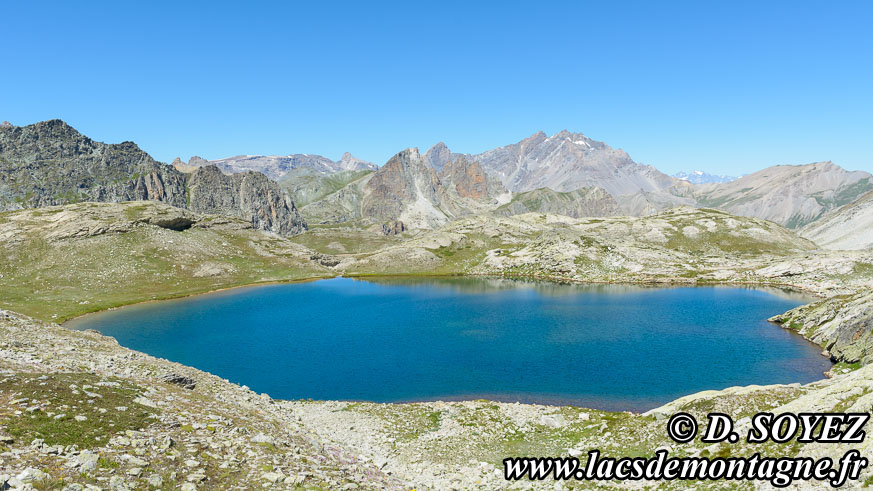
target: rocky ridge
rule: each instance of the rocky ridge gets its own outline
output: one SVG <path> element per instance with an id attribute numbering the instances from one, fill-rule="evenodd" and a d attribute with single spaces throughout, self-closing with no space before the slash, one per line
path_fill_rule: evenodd
<path id="1" fill-rule="evenodd" d="M 298 233 L 306 228 L 306 224 L 289 198 L 285 196 L 274 182 L 250 172 L 241 178 L 220 178 L 208 166 L 189 169 L 189 173 L 180 172 L 177 168 L 157 162 L 133 143 L 107 144 L 91 140 L 60 120 L 53 120 L 22 127 L 0 127 L 0 210 L 43 207 L 83 201 L 112 202 L 147 200 L 158 201 L 197 212 L 220 213 L 250 221 L 254 227 L 285 235 Z M 197 188 L 196 199 L 191 201 L 191 190 Z"/>
<path id="2" fill-rule="evenodd" d="M 189 175 L 187 182 L 187 205 L 191 210 L 201 213 L 226 215 L 249 220 L 255 229 L 266 230 L 285 236 L 297 234 L 306 230 L 306 223 L 287 194 L 282 191 L 276 183 L 260 173 L 250 171 L 228 175 L 221 173 L 216 166 L 212 165 L 198 168 Z"/>
<path id="3" fill-rule="evenodd" d="M 12 126 L 0 129 L 0 207 L 4 210 L 47 206 L 79 201 L 116 201 L 153 200 L 180 207 L 185 207 L 185 177 L 168 166 L 157 162 L 131 142 L 109 145 L 91 140 L 60 120 L 51 120 L 23 127 Z"/>

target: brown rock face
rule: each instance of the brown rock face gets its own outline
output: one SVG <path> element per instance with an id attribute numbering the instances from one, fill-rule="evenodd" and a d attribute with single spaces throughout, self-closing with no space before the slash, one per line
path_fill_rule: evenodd
<path id="1" fill-rule="evenodd" d="M 400 220 L 410 228 L 427 228 L 446 222 L 448 217 L 439 207 L 445 200 L 445 193 L 433 168 L 426 164 L 416 149 L 407 149 L 396 155 L 377 171 L 372 176 L 365 186 L 362 204 L 362 218 L 378 223 Z"/>
<path id="2" fill-rule="evenodd" d="M 446 186 L 453 186 L 458 195 L 463 198 L 480 199 L 484 199 L 488 197 L 489 193 L 486 175 L 478 161 L 468 162 L 465 157 L 460 157 L 454 161 L 445 165 L 440 173 L 440 180 Z"/>

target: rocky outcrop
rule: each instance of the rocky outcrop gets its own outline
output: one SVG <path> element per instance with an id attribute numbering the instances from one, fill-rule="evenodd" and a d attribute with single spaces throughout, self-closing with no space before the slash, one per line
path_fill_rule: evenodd
<path id="1" fill-rule="evenodd" d="M 823 248 L 834 250 L 856 250 L 873 248 L 873 190 L 857 200 L 838 209 L 831 211 L 812 223 L 800 229 L 799 234 L 811 240 Z"/>
<path id="2" fill-rule="evenodd" d="M 488 198 L 490 195 L 487 176 L 478 161 L 470 162 L 462 156 L 444 166 L 438 175 L 443 186 L 454 191 L 459 197 L 480 200 Z"/>
<path id="3" fill-rule="evenodd" d="M 407 230 L 407 229 L 404 223 L 398 220 L 392 220 L 381 225 L 383 235 L 398 235 Z"/>
<path id="4" fill-rule="evenodd" d="M 797 331 L 805 337 L 822 346 L 834 362 L 869 364 L 873 361 L 873 293 L 868 290 L 854 295 L 833 297 L 819 302 L 799 307 L 770 319 L 786 328 Z"/>
<path id="5" fill-rule="evenodd" d="M 575 218 L 613 216 L 621 214 L 621 209 L 617 201 L 611 195 L 601 188 L 583 188 L 570 192 L 562 193 L 546 188 L 515 194 L 510 202 L 498 208 L 494 213 L 505 216 L 517 215 L 530 212 L 547 213 L 568 216 Z"/>
<path id="6" fill-rule="evenodd" d="M 784 165 L 774 166 L 748 175 L 729 183 L 702 186 L 695 194 L 699 206 L 718 208 L 739 215 L 768 219 L 790 228 L 799 228 L 818 219 L 827 212 L 851 202 L 873 189 L 873 176 L 866 172 L 845 170 L 831 162 L 820 162 L 806 165 Z"/>
<path id="7" fill-rule="evenodd" d="M 426 164 L 416 148 L 411 148 L 397 154 L 371 176 L 364 186 L 361 212 L 362 218 L 373 223 L 383 223 L 399 220 L 410 228 L 431 228 L 448 222 L 450 217 L 439 207 L 448 199 L 433 168 Z"/>
<path id="8" fill-rule="evenodd" d="M 444 142 L 439 142 L 429 149 L 427 151 L 424 156 L 425 161 L 433 167 L 437 172 L 441 172 L 444 166 L 449 163 L 458 159 L 462 155 L 451 152 Z"/>
<path id="9" fill-rule="evenodd" d="M 207 217 L 179 208 L 153 201 L 109 203 L 84 203 L 47 207 L 36 210 L 22 210 L 6 215 L 6 221 L 0 224 L 0 242 L 3 246 L 15 248 L 36 236 L 50 243 L 61 243 L 70 239 L 82 239 L 114 234 L 124 234 L 141 225 L 148 225 L 172 231 L 181 231 L 193 228 L 220 228 L 224 230 L 236 230 L 249 229 L 245 222 L 215 217 Z"/>
<path id="10" fill-rule="evenodd" d="M 215 165 L 199 168 L 190 174 L 188 180 L 188 207 L 195 212 L 233 216 L 251 221 L 253 228 L 271 231 L 281 235 L 293 235 L 306 230 L 306 224 L 293 203 L 274 181 L 269 180 L 264 174 L 250 171 L 231 175 L 224 175 Z"/>
<path id="11" fill-rule="evenodd" d="M 113 202 L 150 200 L 203 213 L 218 213 L 250 221 L 255 228 L 290 236 L 305 230 L 306 225 L 291 201 L 274 183 L 261 174 L 247 173 L 235 178 L 202 168 L 203 159 L 193 158 L 185 165 L 178 158 L 172 166 L 157 162 L 133 143 L 107 144 L 91 140 L 60 120 L 51 120 L 23 127 L 0 128 L 0 210 L 43 207 L 84 201 Z"/>
<path id="12" fill-rule="evenodd" d="M 11 127 L 0 129 L 0 209 L 15 209 L 48 206 L 81 201 L 116 201 L 155 200 L 181 207 L 185 206 L 185 177 L 171 167 L 157 162 L 133 143 L 107 144 L 91 140 L 60 120 L 51 120 L 23 127 Z"/>

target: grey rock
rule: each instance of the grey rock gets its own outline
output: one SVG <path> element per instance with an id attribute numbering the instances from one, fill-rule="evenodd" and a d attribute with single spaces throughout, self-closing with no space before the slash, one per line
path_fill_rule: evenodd
<path id="1" fill-rule="evenodd" d="M 276 472 L 268 472 L 264 474 L 263 473 L 262 478 L 268 482 L 273 483 L 279 483 L 284 481 L 285 477 L 283 474 Z"/>
<path id="2" fill-rule="evenodd" d="M 130 487 L 126 481 L 120 476 L 111 476 L 109 482 L 109 489 L 115 491 L 126 491 L 130 489 Z"/>
<path id="3" fill-rule="evenodd" d="M 28 467 L 23 471 L 16 476 L 17 480 L 23 483 L 30 483 L 43 481 L 49 478 L 49 474 L 46 473 L 38 469 L 32 467 Z"/>
<path id="4" fill-rule="evenodd" d="M 79 469 L 80 472 L 92 472 L 96 470 L 98 465 L 99 456 L 91 451 L 86 450 L 71 459 L 71 464 Z"/>
<path id="5" fill-rule="evenodd" d="M 439 142 L 427 150 L 424 156 L 425 161 L 433 167 L 437 172 L 441 172 L 444 166 L 449 163 L 456 160 L 464 155 L 451 152 L 444 142 Z"/>
<path id="6" fill-rule="evenodd" d="M 113 201 L 155 200 L 181 207 L 185 206 L 185 180 L 183 175 L 171 167 L 157 162 L 133 143 L 107 144 L 91 140 L 60 120 L 52 120 L 21 127 L 0 128 L 0 209 L 28 208 L 62 204 L 78 201 Z"/>
<path id="7" fill-rule="evenodd" d="M 168 383 L 180 386 L 187 389 L 192 390 L 197 386 L 195 380 L 189 377 L 174 373 L 163 376 L 162 380 Z"/>
<path id="8" fill-rule="evenodd" d="M 866 291 L 849 296 L 837 296 L 818 302 L 798 307 L 780 315 L 774 316 L 770 320 L 792 330 L 796 330 L 805 337 L 821 346 L 829 353 L 831 360 L 837 362 L 869 364 L 873 361 L 873 292 Z"/>
<path id="9" fill-rule="evenodd" d="M 226 175 L 213 165 L 199 168 L 188 176 L 188 208 L 196 212 L 232 216 L 251 221 L 253 228 L 271 231 L 281 235 L 293 235 L 304 231 L 307 227 L 305 220 L 301 217 L 294 204 L 287 195 L 279 189 L 278 185 L 261 173 L 249 171 L 231 175 Z"/>

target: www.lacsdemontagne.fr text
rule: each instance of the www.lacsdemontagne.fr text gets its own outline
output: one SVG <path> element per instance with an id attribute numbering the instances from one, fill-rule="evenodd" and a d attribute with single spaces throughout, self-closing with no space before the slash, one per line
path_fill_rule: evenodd
<path id="1" fill-rule="evenodd" d="M 767 482 L 776 487 L 786 487 L 797 481 L 820 481 L 838 488 L 850 480 L 857 480 L 862 470 L 870 464 L 855 448 L 847 451 L 835 462 L 831 457 L 763 457 L 757 452 L 748 457 L 701 457 L 693 456 L 671 457 L 666 449 L 657 450 L 652 457 L 603 457 L 597 448 L 589 451 L 584 468 L 576 457 L 511 457 L 503 460 L 505 480 L 535 480 L 636 481 L 751 481 Z M 799 443 L 826 443 L 861 444 L 866 436 L 865 426 L 871 413 L 784 413 L 777 415 L 763 411 L 751 418 L 752 425 L 745 440 L 752 444 L 771 442 L 783 444 L 795 439 Z M 707 415 L 709 422 L 705 433 L 700 440 L 705 443 L 736 443 L 740 438 L 729 415 L 721 413 L 711 413 Z M 699 424 L 691 414 L 680 412 L 671 416 L 666 426 L 668 437 L 680 444 L 691 442 L 698 434 Z"/>
<path id="2" fill-rule="evenodd" d="M 615 458 L 601 457 L 599 450 L 591 450 L 586 465 L 582 467 L 578 458 L 572 457 L 541 458 L 519 457 L 503 459 L 505 480 L 543 480 L 551 478 L 556 480 L 621 481 L 661 480 L 670 481 L 679 480 L 694 481 L 721 480 L 746 481 L 766 481 L 776 487 L 785 487 L 796 481 L 826 481 L 835 488 L 855 479 L 865 466 L 858 450 L 850 450 L 836 463 L 830 458 L 815 459 L 807 457 L 762 457 L 758 454 L 736 458 L 670 457 L 666 450 L 658 450 L 653 457 Z"/>

